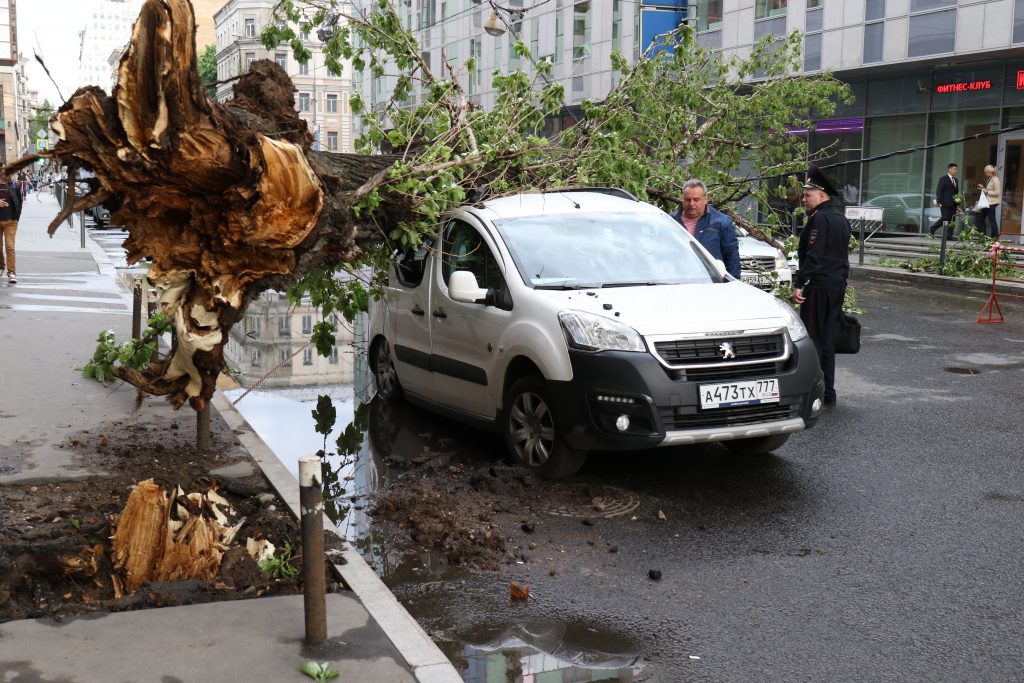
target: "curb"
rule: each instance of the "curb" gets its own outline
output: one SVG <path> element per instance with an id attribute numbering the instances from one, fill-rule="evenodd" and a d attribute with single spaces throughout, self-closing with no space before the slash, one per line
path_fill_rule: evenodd
<path id="1" fill-rule="evenodd" d="M 342 539 L 344 564 L 334 564 L 334 570 L 352 591 L 398 650 L 420 683 L 462 683 L 462 678 L 448 659 L 399 602 L 375 572 L 346 539 Z M 238 438 L 267 478 L 271 485 L 296 517 L 300 520 L 299 505 L 299 483 L 219 389 L 212 400 L 212 406 L 231 428 L 238 431 Z M 337 534 L 333 525 L 327 523 L 324 528 Z"/>
<path id="2" fill-rule="evenodd" d="M 992 290 L 992 279 L 964 278 L 939 275 L 928 273 L 912 273 L 902 269 L 887 268 L 878 266 L 860 265 L 851 264 L 851 276 L 860 279 L 888 280 L 894 282 L 924 285 L 929 288 L 942 289 L 986 295 L 990 294 Z M 1019 290 L 1024 293 L 1024 284 L 1008 282 L 1000 282 L 998 286 L 1002 289 Z"/>

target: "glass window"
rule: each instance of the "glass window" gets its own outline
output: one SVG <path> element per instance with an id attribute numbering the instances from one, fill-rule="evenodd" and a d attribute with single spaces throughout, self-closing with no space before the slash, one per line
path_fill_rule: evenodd
<path id="1" fill-rule="evenodd" d="M 759 21 L 755 23 L 755 39 L 759 39 L 767 35 L 772 34 L 777 36 L 781 36 L 785 35 L 786 29 L 786 17 L 780 17 L 779 18 L 763 21 Z"/>
<path id="2" fill-rule="evenodd" d="M 331 113 L 336 113 L 338 110 L 338 96 L 335 94 L 328 94 L 326 97 L 326 112 Z"/>
<path id="3" fill-rule="evenodd" d="M 931 206 L 938 179 L 946 174 L 949 163 L 957 163 L 960 169 L 956 178 L 960 191 L 966 195 L 970 207 L 978 200 L 977 184 L 985 182 L 983 172 L 984 166 L 996 163 L 998 143 L 996 136 L 989 136 L 929 150 L 926 183 L 926 206 Z M 993 131 L 998 129 L 999 114 L 998 109 L 989 109 L 960 112 L 944 112 L 931 114 L 929 129 L 929 143 L 938 143 Z"/>
<path id="4" fill-rule="evenodd" d="M 279 362 L 281 366 L 291 366 L 291 355 L 289 350 L 285 349 L 280 349 L 279 354 Z"/>
<path id="5" fill-rule="evenodd" d="M 407 250 L 395 261 L 395 273 L 400 284 L 406 287 L 415 288 L 421 283 L 425 272 L 429 253 L 429 245 L 425 244 L 416 250 Z"/>
<path id="6" fill-rule="evenodd" d="M 896 211 L 893 207 L 900 205 L 920 205 L 926 202 L 916 200 L 924 194 L 924 151 L 910 153 L 865 163 L 863 175 L 864 183 L 860 197 L 861 205 L 885 208 L 883 219 L 885 231 L 920 233 L 925 219 L 920 212 Z M 881 117 L 868 120 L 865 131 L 866 152 L 865 156 L 869 157 L 924 145 L 926 140 L 925 114 L 916 115 Z"/>
<path id="7" fill-rule="evenodd" d="M 590 0 L 575 4 L 573 10 L 573 59 L 581 59 L 589 56 L 591 51 Z"/>
<path id="8" fill-rule="evenodd" d="M 278 332 L 280 336 L 290 336 L 290 321 L 288 315 L 283 315 L 279 317 Z"/>
<path id="9" fill-rule="evenodd" d="M 915 57 L 953 52 L 955 39 L 956 17 L 956 9 L 913 16 L 909 18 L 909 26 L 908 57 Z"/>
<path id="10" fill-rule="evenodd" d="M 251 38 L 257 37 L 256 36 L 255 18 L 247 18 L 244 20 L 245 32 L 245 36 Z"/>
<path id="11" fill-rule="evenodd" d="M 622 12 L 621 8 L 623 0 L 613 0 L 612 7 L 612 49 L 621 51 L 621 41 L 622 31 L 621 27 L 622 19 Z"/>
<path id="12" fill-rule="evenodd" d="M 823 10 L 819 8 L 806 12 L 806 23 L 805 32 L 809 33 L 823 30 L 822 29 L 822 22 Z"/>
<path id="13" fill-rule="evenodd" d="M 539 33 L 540 19 L 536 17 L 532 22 L 531 29 L 530 48 L 532 56 L 535 60 L 539 58 Z"/>
<path id="14" fill-rule="evenodd" d="M 925 71 L 919 76 L 880 78 L 869 81 L 867 91 L 867 114 L 889 114 L 919 112 L 927 111 L 929 104 L 929 97 L 931 81 L 931 75 Z"/>
<path id="15" fill-rule="evenodd" d="M 704 31 L 718 29 L 722 27 L 723 15 L 723 0 L 697 0 L 696 5 L 697 31 Z"/>
<path id="16" fill-rule="evenodd" d="M 864 52 L 863 61 L 865 64 L 883 61 L 884 21 L 864 25 Z"/>
<path id="17" fill-rule="evenodd" d="M 498 228 L 525 282 L 532 286 L 559 289 L 592 287 L 597 285 L 707 283 L 714 281 L 711 268 L 690 246 L 693 240 L 680 225 L 666 214 L 602 214 L 578 212 L 570 215 L 536 216 L 499 221 Z"/>
<path id="18" fill-rule="evenodd" d="M 304 112 L 310 111 L 310 93 L 299 93 L 299 111 Z"/>
<path id="19" fill-rule="evenodd" d="M 256 57 L 255 53 L 250 52 L 245 54 L 245 69 L 247 73 L 250 69 L 252 64 L 255 61 Z"/>
<path id="20" fill-rule="evenodd" d="M 912 13 L 954 6 L 957 4 L 957 0 L 911 0 L 910 12 Z"/>
<path id="21" fill-rule="evenodd" d="M 505 290 L 505 282 L 497 262 L 479 232 L 471 226 L 463 222 L 455 220 L 446 225 L 443 244 L 442 276 L 445 283 L 449 282 L 451 273 L 457 270 L 467 270 L 475 274 L 479 287 Z"/>
<path id="22" fill-rule="evenodd" d="M 866 8 L 865 21 L 870 21 L 884 19 L 885 15 L 885 0 L 866 0 Z"/>
<path id="23" fill-rule="evenodd" d="M 722 46 L 722 30 L 717 30 L 715 31 L 710 31 L 698 34 L 697 39 L 697 43 L 702 47 L 709 50 L 719 50 Z"/>
<path id="24" fill-rule="evenodd" d="M 553 63 L 561 63 L 564 38 L 564 29 L 562 17 L 563 12 L 559 8 L 555 12 L 555 44 L 553 58 Z"/>
<path id="25" fill-rule="evenodd" d="M 303 350 L 303 366 L 313 366 L 313 350 L 308 347 Z"/>
<path id="26" fill-rule="evenodd" d="M 776 16 L 781 14 L 785 14 L 787 10 L 787 0 L 755 0 L 755 19 L 759 19 L 772 16 Z"/>
<path id="27" fill-rule="evenodd" d="M 251 367 L 261 367 L 262 357 L 261 350 L 258 348 L 252 348 L 251 351 Z"/>
<path id="28" fill-rule="evenodd" d="M 275 63 L 283 69 L 287 70 L 287 53 L 275 53 Z"/>
<path id="29" fill-rule="evenodd" d="M 1024 61 L 1007 63 L 1005 78 L 1004 101 L 1007 104 L 1017 104 L 1024 103 Z"/>
<path id="30" fill-rule="evenodd" d="M 1015 5 L 1013 37 L 1012 39 L 1014 43 L 1024 42 L 1024 0 L 1016 0 Z"/>
<path id="31" fill-rule="evenodd" d="M 327 132 L 327 147 L 328 151 L 338 151 L 338 132 Z"/>
<path id="32" fill-rule="evenodd" d="M 329 358 L 329 364 L 334 365 L 338 365 L 339 361 L 339 355 L 338 348 L 335 344 L 332 348 Z"/>
<path id="33" fill-rule="evenodd" d="M 951 69 L 936 69 L 932 82 L 931 95 L 932 110 L 971 109 L 988 106 L 997 107 L 1001 104 L 1003 95 L 1003 67 L 994 65 L 963 67 Z M 1011 81 L 1008 85 L 1015 88 L 1015 81 Z"/>
<path id="34" fill-rule="evenodd" d="M 864 119 L 859 117 L 851 117 L 817 121 L 808 136 L 809 152 L 813 155 L 821 155 L 820 165 L 858 161 L 862 156 Z M 854 162 L 828 169 L 827 173 L 834 186 L 839 190 L 844 203 L 848 205 L 858 205 L 860 200 L 860 165 Z"/>
<path id="35" fill-rule="evenodd" d="M 820 70 L 821 66 L 821 52 L 822 34 L 818 33 L 805 35 L 805 54 L 804 71 L 813 71 Z"/>
<path id="36" fill-rule="evenodd" d="M 817 8 L 821 7 L 823 4 L 823 0 L 807 0 L 807 5 L 806 5 L 808 9 Z"/>
<path id="37" fill-rule="evenodd" d="M 309 71 L 309 66 L 308 62 L 299 62 L 299 75 L 308 75 Z"/>
<path id="38" fill-rule="evenodd" d="M 312 334 L 312 315 L 302 315 L 302 334 Z"/>

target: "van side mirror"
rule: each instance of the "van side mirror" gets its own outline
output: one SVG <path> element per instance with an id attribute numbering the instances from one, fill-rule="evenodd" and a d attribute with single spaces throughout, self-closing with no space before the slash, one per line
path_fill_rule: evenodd
<path id="1" fill-rule="evenodd" d="M 728 272 L 724 263 L 721 259 L 714 259 L 715 265 L 720 275 L 724 278 L 728 276 Z"/>
<path id="2" fill-rule="evenodd" d="M 452 273 L 449 282 L 449 296 L 455 301 L 466 303 L 488 303 L 488 290 L 480 288 L 475 276 L 471 271 L 460 270 Z M 493 303 L 493 295 L 491 299 Z"/>

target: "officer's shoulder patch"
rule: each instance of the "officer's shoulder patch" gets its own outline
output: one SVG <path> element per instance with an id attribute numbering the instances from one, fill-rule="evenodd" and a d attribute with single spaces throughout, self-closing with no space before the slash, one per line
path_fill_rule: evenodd
<path id="1" fill-rule="evenodd" d="M 809 244 L 814 245 L 818 239 L 819 233 L 819 229 L 815 228 L 810 231 L 808 238 Z"/>

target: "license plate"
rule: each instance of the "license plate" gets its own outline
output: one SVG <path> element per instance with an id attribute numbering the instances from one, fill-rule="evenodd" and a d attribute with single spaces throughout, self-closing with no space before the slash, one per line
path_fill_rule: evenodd
<path id="1" fill-rule="evenodd" d="M 708 409 L 779 402 L 780 398 L 777 378 L 709 385 L 703 385 L 699 387 L 701 408 Z"/>
<path id="2" fill-rule="evenodd" d="M 741 280 L 746 283 L 756 286 L 765 286 L 774 285 L 775 281 L 770 276 L 764 275 L 742 275 Z"/>

